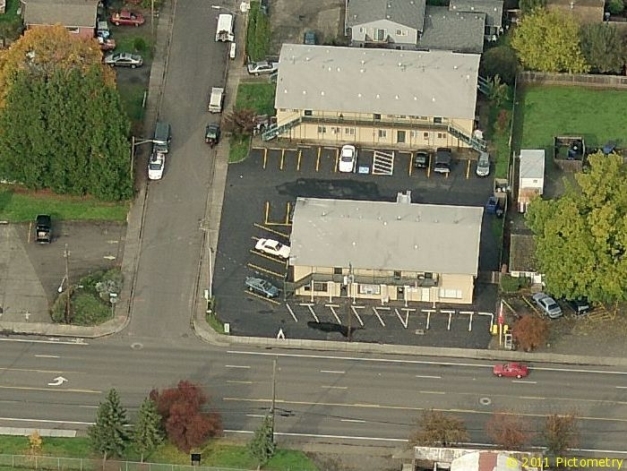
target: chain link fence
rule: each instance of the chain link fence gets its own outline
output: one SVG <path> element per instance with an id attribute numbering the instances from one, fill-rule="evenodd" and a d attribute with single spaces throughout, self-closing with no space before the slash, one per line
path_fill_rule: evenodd
<path id="1" fill-rule="evenodd" d="M 520 73 L 518 77 L 522 82 L 527 84 L 548 85 L 567 85 L 571 86 L 576 85 L 590 87 L 597 87 L 623 89 L 627 88 L 627 76 L 586 74 L 572 74 L 552 73 L 529 71 L 525 71 Z"/>
<path id="2" fill-rule="evenodd" d="M 19 470 L 73 471 L 248 471 L 241 469 L 184 465 L 151 463 L 143 462 L 145 463 L 126 461 L 108 460 L 104 462 L 100 459 L 58 457 L 46 456 L 24 455 L 6 455 L 0 454 L 0 471 Z"/>

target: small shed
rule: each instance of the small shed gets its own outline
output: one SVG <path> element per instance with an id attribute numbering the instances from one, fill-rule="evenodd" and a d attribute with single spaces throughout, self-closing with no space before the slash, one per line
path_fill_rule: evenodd
<path id="1" fill-rule="evenodd" d="M 526 210 L 532 198 L 543 194 L 544 186 L 545 160 L 545 150 L 541 149 L 523 149 L 520 153 L 519 160 L 518 197 L 517 201 L 519 212 L 524 213 Z"/>

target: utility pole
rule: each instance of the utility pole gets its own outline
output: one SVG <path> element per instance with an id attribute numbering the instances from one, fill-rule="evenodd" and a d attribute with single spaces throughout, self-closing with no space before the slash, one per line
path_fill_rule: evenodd
<path id="1" fill-rule="evenodd" d="M 275 438 L 275 414 L 276 392 L 276 371 L 277 361 L 275 358 L 273 361 L 272 384 L 272 396 L 271 411 L 272 427 L 272 439 L 273 443 L 276 443 Z"/>
<path id="2" fill-rule="evenodd" d="M 65 264 L 65 277 L 67 289 L 66 288 L 65 317 L 66 324 L 70 324 L 70 306 L 71 286 L 69 276 L 69 259 L 70 253 L 68 249 L 68 244 L 65 244 L 64 252 Z"/>
<path id="3" fill-rule="evenodd" d="M 130 171 L 130 175 L 131 179 L 134 179 L 134 170 L 135 150 L 135 145 L 136 147 L 135 141 L 135 137 L 131 135 L 131 154 Z"/>
<path id="4" fill-rule="evenodd" d="M 352 342 L 352 318 L 351 307 L 350 305 L 352 302 L 351 298 L 352 294 L 352 286 L 354 279 L 352 263 L 349 263 L 349 271 L 347 287 L 347 298 L 348 296 L 346 307 L 347 305 L 348 319 L 348 329 L 347 336 L 348 342 Z"/>

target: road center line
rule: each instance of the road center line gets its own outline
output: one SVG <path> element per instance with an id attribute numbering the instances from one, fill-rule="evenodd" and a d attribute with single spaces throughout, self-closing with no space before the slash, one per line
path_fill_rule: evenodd
<path id="1" fill-rule="evenodd" d="M 338 389 L 345 390 L 349 388 L 345 386 L 327 386 L 323 385 L 322 388 L 329 389 Z"/>
<path id="2" fill-rule="evenodd" d="M 627 386 L 616 386 L 617 389 L 627 389 Z"/>
<path id="3" fill-rule="evenodd" d="M 37 355 L 36 353 L 35 357 L 38 358 L 48 358 L 57 359 L 61 357 L 58 355 Z"/>
<path id="4" fill-rule="evenodd" d="M 228 383 L 237 384 L 252 384 L 252 381 L 246 381 L 230 380 L 225 381 Z"/>
<path id="5" fill-rule="evenodd" d="M 528 384 L 537 384 L 537 381 L 518 380 L 512 380 L 513 383 Z"/>
<path id="6" fill-rule="evenodd" d="M 244 365 L 225 365 L 226 368 L 229 368 L 250 369 L 250 366 Z"/>
<path id="7" fill-rule="evenodd" d="M 260 418 L 264 418 L 267 416 L 260 414 L 246 414 L 247 417 Z"/>
<path id="8" fill-rule="evenodd" d="M 441 394 L 439 395 L 447 394 L 443 391 L 419 391 L 420 394 Z"/>
<path id="9" fill-rule="evenodd" d="M 335 374 L 345 374 L 345 371 L 339 370 L 320 370 L 320 373 Z"/>
<path id="10" fill-rule="evenodd" d="M 417 375 L 414 377 L 418 378 L 429 379 L 441 379 L 441 376 L 437 376 L 423 375 Z"/>
<path id="11" fill-rule="evenodd" d="M 15 372 L 41 373 L 46 374 L 61 374 L 65 373 L 63 371 L 51 370 L 26 369 L 16 368 L 0 367 L 0 371 Z"/>
<path id="12" fill-rule="evenodd" d="M 341 419 L 341 422 L 358 423 L 366 423 L 366 421 L 365 420 L 355 419 Z"/>
<path id="13" fill-rule="evenodd" d="M 42 388 L 40 387 L 29 387 L 7 386 L 0 386 L 0 389 L 16 390 L 37 391 L 43 391 L 49 393 L 55 392 L 72 393 L 100 394 L 102 393 L 102 391 L 85 389 L 61 389 L 53 387 Z"/>

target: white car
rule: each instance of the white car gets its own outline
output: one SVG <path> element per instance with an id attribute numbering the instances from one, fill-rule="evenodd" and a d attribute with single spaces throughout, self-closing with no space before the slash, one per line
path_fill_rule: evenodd
<path id="1" fill-rule="evenodd" d="M 277 241 L 270 239 L 259 239 L 255 245 L 255 249 L 263 253 L 286 259 L 290 256 L 290 247 L 282 244 Z"/>
<path id="2" fill-rule="evenodd" d="M 279 63 L 270 61 L 262 61 L 258 62 L 252 62 L 247 64 L 247 69 L 249 74 L 254 75 L 266 74 L 270 74 L 274 73 L 278 71 Z"/>
<path id="3" fill-rule="evenodd" d="M 156 152 L 151 155 L 148 165 L 148 176 L 149 180 L 160 180 L 163 176 L 165 164 L 165 154 L 161 152 Z"/>
<path id="4" fill-rule="evenodd" d="M 476 170 L 476 175 L 480 177 L 485 177 L 489 176 L 490 172 L 490 161 L 488 153 L 482 151 L 478 159 Z"/>
<path id="5" fill-rule="evenodd" d="M 344 145 L 341 150 L 339 164 L 338 168 L 339 172 L 346 173 L 351 173 L 355 171 L 356 162 L 357 158 L 357 150 L 355 146 L 351 145 Z"/>

